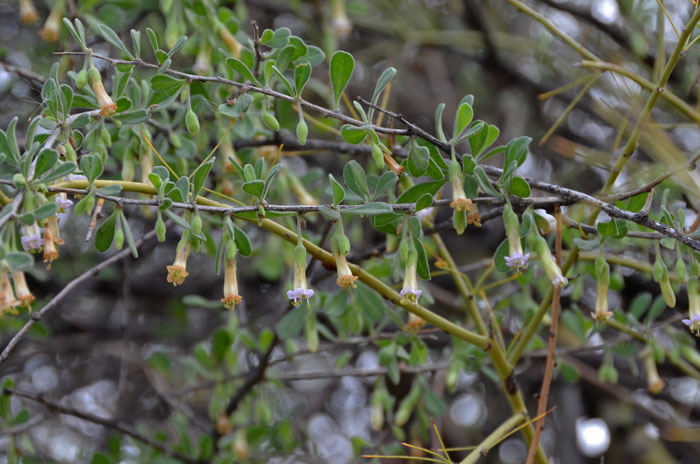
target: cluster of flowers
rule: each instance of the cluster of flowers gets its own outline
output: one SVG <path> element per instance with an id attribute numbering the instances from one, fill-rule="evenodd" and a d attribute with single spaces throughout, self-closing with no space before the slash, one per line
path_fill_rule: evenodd
<path id="1" fill-rule="evenodd" d="M 20 241 L 22 248 L 26 251 L 34 253 L 43 253 L 43 261 L 49 265 L 59 257 L 57 245 L 65 244 L 60 235 L 57 215 L 55 214 L 45 220 L 42 228 L 37 222 L 24 226 Z M 20 271 L 0 270 L 0 317 L 6 313 L 17 314 L 18 308 L 25 307 L 31 310 L 31 304 L 35 298 L 28 287 L 24 273 Z M 59 214 L 64 213 L 73 203 L 63 192 L 55 195 L 55 202 L 59 209 Z"/>

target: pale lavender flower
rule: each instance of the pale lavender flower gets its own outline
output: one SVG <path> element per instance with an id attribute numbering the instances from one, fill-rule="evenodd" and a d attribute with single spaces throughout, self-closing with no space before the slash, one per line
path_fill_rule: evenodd
<path id="1" fill-rule="evenodd" d="M 37 249 L 43 247 L 43 240 L 42 231 L 36 223 L 29 226 L 25 226 L 23 229 L 23 234 L 21 237 L 21 245 L 25 251 L 29 251 Z"/>
<path id="2" fill-rule="evenodd" d="M 68 209 L 69 207 L 73 205 L 73 201 L 69 199 L 65 198 L 65 193 L 63 196 L 57 195 L 55 199 L 55 203 L 58 205 L 59 209 L 64 211 Z"/>
<path id="3" fill-rule="evenodd" d="M 309 289 L 301 287 L 291 290 L 287 291 L 287 296 L 294 304 L 298 304 L 300 300 L 304 299 L 309 300 L 315 293 L 313 289 Z"/>
<path id="4" fill-rule="evenodd" d="M 400 291 L 400 295 L 404 298 L 406 298 L 410 294 L 409 299 L 414 299 L 410 297 L 411 296 L 415 297 L 415 301 L 417 301 L 420 297 L 422 293 L 422 290 L 409 287 L 405 287 Z"/>
<path id="5" fill-rule="evenodd" d="M 682 322 L 687 326 L 688 326 L 690 331 L 699 336 L 700 336 L 700 316 L 699 314 L 695 314 L 689 319 L 683 319 Z"/>
<path id="6" fill-rule="evenodd" d="M 530 253 L 523 254 L 520 252 L 516 252 L 511 256 L 506 256 L 505 261 L 507 265 L 511 270 L 514 269 L 522 270 L 526 269 L 530 258 Z"/>

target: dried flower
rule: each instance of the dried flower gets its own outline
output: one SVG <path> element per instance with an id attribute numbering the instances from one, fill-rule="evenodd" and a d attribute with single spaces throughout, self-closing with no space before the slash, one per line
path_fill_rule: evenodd
<path id="1" fill-rule="evenodd" d="M 653 350 L 651 346 L 648 345 L 645 349 L 640 352 L 640 357 L 642 358 L 645 368 L 647 376 L 647 387 L 648 391 L 654 394 L 658 394 L 663 391 L 665 384 L 664 380 L 659 376 Z"/>
<path id="2" fill-rule="evenodd" d="M 309 289 L 308 286 L 306 276 L 306 248 L 299 242 L 295 248 L 295 260 L 294 269 L 293 290 L 287 291 L 287 297 L 291 300 L 293 305 L 296 306 L 300 304 L 301 300 L 307 300 L 307 304 L 309 304 L 309 300 L 315 293 L 313 289 Z"/>
<path id="3" fill-rule="evenodd" d="M 338 38 L 344 38 L 348 37 L 352 31 L 352 24 L 346 13 L 345 0 L 332 0 L 332 28 Z"/>
<path id="4" fill-rule="evenodd" d="M 32 24 L 37 22 L 39 18 L 38 13 L 32 1 L 33 0 L 19 0 L 19 7 L 20 19 L 22 23 L 27 24 Z"/>
<path id="5" fill-rule="evenodd" d="M 25 277 L 24 272 L 20 271 L 16 271 L 12 273 L 12 278 L 14 285 L 14 290 L 18 301 L 20 305 L 25 306 L 30 308 L 31 303 L 36 299 L 29 289 Z"/>
<path id="6" fill-rule="evenodd" d="M 426 323 L 426 321 L 413 313 L 409 313 L 409 316 L 407 324 L 408 329 L 412 331 L 416 331 L 422 328 Z"/>
<path id="7" fill-rule="evenodd" d="M 12 285 L 8 274 L 3 270 L 0 276 L 0 317 L 7 313 L 12 314 L 17 314 L 17 306 L 19 305 L 19 301 L 15 297 Z"/>
<path id="8" fill-rule="evenodd" d="M 90 66 L 88 73 L 91 86 L 96 96 L 98 104 L 101 108 L 100 115 L 108 117 L 116 113 L 117 105 L 106 92 L 99 72 L 95 66 Z"/>
<path id="9" fill-rule="evenodd" d="M 242 300 L 242 296 L 239 295 L 238 291 L 236 258 L 237 250 L 231 252 L 230 250 L 236 248 L 232 241 L 227 246 L 227 254 L 225 262 L 224 294 L 224 298 L 220 300 L 226 308 L 233 308 L 239 304 Z"/>
<path id="10" fill-rule="evenodd" d="M 58 42 L 61 20 L 63 14 L 64 0 L 57 0 L 45 23 L 43 28 L 39 33 L 41 38 L 46 42 Z"/>
<path id="11" fill-rule="evenodd" d="M 341 253 L 334 253 L 333 255 L 335 259 L 338 276 L 336 281 L 337 285 L 346 289 L 351 287 L 354 288 L 356 287 L 355 281 L 359 278 L 353 275 L 347 263 L 345 255 Z"/>
<path id="12" fill-rule="evenodd" d="M 189 274 L 186 270 L 187 260 L 191 250 L 191 245 L 187 236 L 185 233 L 180 241 L 177 249 L 174 264 L 166 267 L 168 271 L 167 282 L 171 283 L 175 286 L 183 284 L 185 279 Z"/>
<path id="13" fill-rule="evenodd" d="M 461 175 L 451 177 L 452 195 L 452 200 L 450 203 L 450 207 L 456 211 L 464 211 L 468 212 L 471 210 L 472 204 L 471 200 L 467 198 L 463 187 L 463 183 Z"/>
<path id="14" fill-rule="evenodd" d="M 51 228 L 50 229 L 52 235 L 53 243 L 56 245 L 61 245 L 65 244 L 64 240 L 60 236 L 60 229 L 59 229 L 57 216 L 54 214 L 47 219 L 47 228 Z"/>
<path id="15" fill-rule="evenodd" d="M 44 262 L 50 264 L 57 259 L 58 259 L 59 255 L 57 248 L 56 249 L 53 233 L 50 226 L 44 227 L 44 245 L 43 258 Z"/>

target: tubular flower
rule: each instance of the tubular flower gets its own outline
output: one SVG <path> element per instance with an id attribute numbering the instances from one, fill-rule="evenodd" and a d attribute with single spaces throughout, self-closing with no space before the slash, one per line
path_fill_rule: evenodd
<path id="1" fill-rule="evenodd" d="M 23 234 L 21 238 L 21 245 L 25 251 L 30 251 L 38 249 L 43 246 L 43 240 L 39 226 L 34 222 L 31 226 L 24 226 L 23 230 Z"/>
<path id="2" fill-rule="evenodd" d="M 17 314 L 17 308 L 19 301 L 15 297 L 12 285 L 9 278 L 9 275 L 4 270 L 0 276 L 0 317 L 7 313 L 12 314 Z"/>
<path id="3" fill-rule="evenodd" d="M 25 306 L 31 309 L 30 305 L 35 299 L 34 295 L 32 294 L 27 285 L 24 273 L 21 271 L 17 271 L 12 273 L 12 278 L 14 285 L 14 290 L 18 301 L 20 305 Z"/>
<path id="4" fill-rule="evenodd" d="M 347 263 L 345 255 L 341 253 L 334 253 L 333 255 L 335 259 L 338 276 L 336 281 L 337 285 L 346 289 L 351 287 L 354 288 L 356 287 L 355 281 L 359 278 L 353 275 Z"/>
<path id="5" fill-rule="evenodd" d="M 242 297 L 238 293 L 238 287 L 236 271 L 236 258 L 232 259 L 228 259 L 228 255 L 225 264 L 224 295 L 225 296 L 221 300 L 225 307 L 231 309 L 238 305 L 242 301 Z"/>
<path id="6" fill-rule="evenodd" d="M 417 266 L 416 259 L 411 259 L 409 256 L 409 264 L 406 265 L 403 286 L 400 292 L 400 295 L 414 303 L 416 303 L 422 294 L 422 290 L 418 289 L 418 285 L 416 271 Z M 409 253 L 410 256 L 413 253 Z"/>
<path id="7" fill-rule="evenodd" d="M 185 279 L 189 274 L 186 270 L 187 259 L 191 250 L 191 246 L 188 238 L 185 234 L 178 245 L 174 264 L 166 267 L 168 272 L 167 281 L 175 286 L 183 284 Z"/>
<path id="8" fill-rule="evenodd" d="M 689 281 L 687 285 L 689 312 L 689 318 L 681 321 L 685 324 L 694 335 L 700 337 L 700 296 L 698 278 L 693 276 Z"/>
<path id="9" fill-rule="evenodd" d="M 647 376 L 647 387 L 648 391 L 654 394 L 658 394 L 662 392 L 665 386 L 664 380 L 659 376 L 653 351 L 651 347 L 647 346 L 640 354 L 644 364 Z"/>
<path id="10" fill-rule="evenodd" d="M 563 276 L 561 270 L 554 260 L 546 240 L 541 235 L 537 234 L 534 240 L 534 247 L 549 279 L 554 287 L 564 287 L 568 282 L 567 278 Z"/>
<path id="11" fill-rule="evenodd" d="M 506 264 L 511 269 L 516 269 L 521 271 L 527 268 L 528 263 L 531 253 L 523 254 L 523 252 L 520 235 L 520 225 L 517 216 L 513 211 L 509 203 L 505 205 L 503 216 L 504 214 L 504 222 L 508 237 L 509 251 L 510 255 L 505 257 Z"/>
<path id="12" fill-rule="evenodd" d="M 452 190 L 452 200 L 450 203 L 450 207 L 456 211 L 463 211 L 467 212 L 471 211 L 472 204 L 471 200 L 467 198 L 463 186 L 463 182 L 460 174 L 456 176 L 452 176 L 451 180 Z"/>
<path id="13" fill-rule="evenodd" d="M 48 218 L 47 223 L 47 228 L 49 228 L 52 234 L 53 243 L 56 245 L 62 245 L 66 242 L 60 237 L 60 229 L 59 229 L 57 216 L 54 214 Z"/>
<path id="14" fill-rule="evenodd" d="M 597 291 L 595 311 L 591 316 L 598 321 L 607 321 L 613 314 L 608 307 L 608 293 L 610 278 L 610 273 L 609 266 L 605 259 L 601 245 L 601 253 L 596 260 L 595 264 L 597 281 Z"/>
<path id="15" fill-rule="evenodd" d="M 45 23 L 43 28 L 39 33 L 42 39 L 46 42 L 58 42 L 61 20 L 63 13 L 64 0 L 58 0 L 52 9 Z"/>
<path id="16" fill-rule="evenodd" d="M 100 115 L 108 117 L 116 113 L 117 108 L 116 104 L 107 93 L 102 82 L 100 74 L 96 67 L 90 65 L 89 74 L 89 78 L 91 86 L 96 96 L 98 104 L 101 108 Z"/>
<path id="17" fill-rule="evenodd" d="M 472 205 L 467 213 L 467 224 L 469 224 L 477 226 L 477 227 L 481 227 L 480 218 L 480 214 L 478 209 L 478 205 L 474 204 L 472 204 Z"/>
<path id="18" fill-rule="evenodd" d="M 44 245 L 43 258 L 44 262 L 50 264 L 57 259 L 58 259 L 59 255 L 51 228 L 47 225 L 44 229 Z"/>
<path id="19" fill-rule="evenodd" d="M 408 319 L 407 326 L 409 330 L 416 331 L 422 328 L 426 323 L 426 321 L 420 317 L 412 313 L 409 313 L 409 317 Z"/>
<path id="20" fill-rule="evenodd" d="M 216 26 L 219 36 L 226 46 L 231 53 L 234 58 L 240 58 L 242 46 L 232 33 L 229 31 L 225 25 L 217 20 Z"/>
<path id="21" fill-rule="evenodd" d="M 307 304 L 310 305 L 309 300 L 315 293 L 313 289 L 309 289 L 308 286 L 306 276 L 306 248 L 299 242 L 295 249 L 295 258 L 294 271 L 293 290 L 287 291 L 287 295 L 290 300 L 292 300 L 292 305 L 296 306 L 300 304 L 303 299 L 307 300 Z"/>
<path id="22" fill-rule="evenodd" d="M 337 37 L 342 38 L 349 36 L 352 31 L 352 24 L 347 15 L 345 5 L 345 0 L 332 0 L 332 27 L 335 32 Z"/>
<path id="23" fill-rule="evenodd" d="M 37 22 L 39 17 L 36 9 L 32 1 L 33 0 L 20 0 L 19 4 L 19 8 L 20 18 L 21 22 L 25 24 L 32 24 Z"/>

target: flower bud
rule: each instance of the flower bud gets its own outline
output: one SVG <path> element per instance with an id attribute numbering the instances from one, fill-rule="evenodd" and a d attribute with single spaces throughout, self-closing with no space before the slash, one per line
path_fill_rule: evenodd
<path id="1" fill-rule="evenodd" d="M 595 264 L 597 284 L 597 291 L 595 311 L 591 316 L 598 321 L 605 321 L 611 317 L 614 314 L 608 310 L 608 292 L 610 280 L 610 273 L 609 266 L 605 259 L 605 256 L 601 245 L 601 252 L 596 260 Z"/>
<path id="2" fill-rule="evenodd" d="M 88 79 L 88 71 L 84 69 L 78 73 L 76 80 L 76 85 L 78 89 L 82 89 L 86 86 Z"/>
<path id="3" fill-rule="evenodd" d="M 202 221 L 201 216 L 197 214 L 193 218 L 191 222 L 191 225 L 192 231 L 194 235 L 198 235 L 202 232 L 202 228 L 203 224 Z"/>
<path id="4" fill-rule="evenodd" d="M 546 240 L 537 233 L 534 240 L 534 248 L 538 255 L 540 261 L 544 268 L 547 275 L 552 283 L 553 286 L 558 287 L 563 287 L 569 282 L 563 275 L 561 270 L 554 260 Z"/>
<path id="5" fill-rule="evenodd" d="M 191 136 L 195 136 L 198 134 L 200 127 L 199 121 L 195 113 L 191 108 L 187 112 L 185 119 L 186 125 L 188 132 Z"/>
<path id="6" fill-rule="evenodd" d="M 121 250 L 123 246 L 124 242 L 125 236 L 123 229 L 121 227 L 117 229 L 117 230 L 114 237 L 114 245 L 116 250 Z"/>
<path id="7" fill-rule="evenodd" d="M 160 211 L 158 211 L 156 224 L 155 229 L 157 238 L 160 243 L 164 242 L 166 237 L 166 227 L 164 222 Z"/>
<path id="8" fill-rule="evenodd" d="M 274 115 L 268 111 L 264 110 L 262 114 L 262 120 L 264 125 L 269 129 L 276 132 L 279 131 L 280 126 L 278 121 Z"/>
<path id="9" fill-rule="evenodd" d="M 308 133 L 308 127 L 304 119 L 302 118 L 301 118 L 298 123 L 296 127 L 296 134 L 300 145 L 305 145 Z"/>
<path id="10" fill-rule="evenodd" d="M 647 346 L 640 354 L 646 370 L 647 378 L 647 387 L 648 391 L 654 394 L 659 394 L 664 390 L 665 383 L 658 373 L 656 362 L 651 346 Z"/>
<path id="11" fill-rule="evenodd" d="M 383 153 L 380 146 L 375 143 L 371 143 L 371 152 L 372 158 L 378 168 L 382 169 L 385 165 Z"/>

